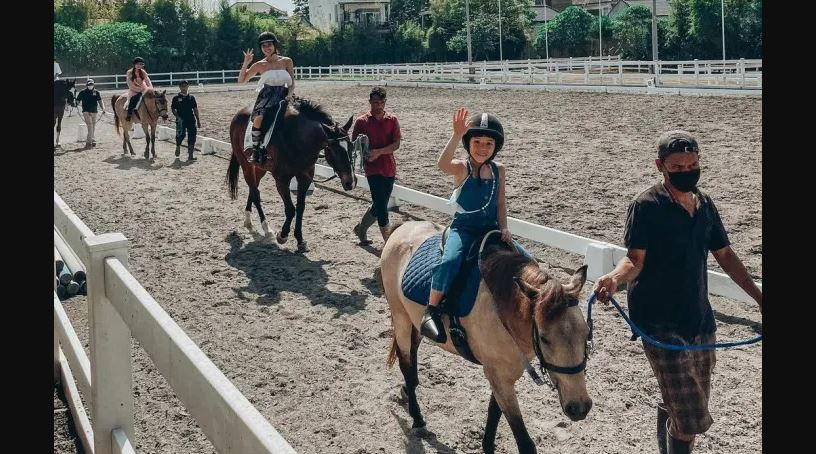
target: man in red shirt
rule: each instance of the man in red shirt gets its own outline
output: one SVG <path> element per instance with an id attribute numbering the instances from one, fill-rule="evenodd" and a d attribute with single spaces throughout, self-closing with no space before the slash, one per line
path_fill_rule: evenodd
<path id="1" fill-rule="evenodd" d="M 381 87 L 373 87 L 370 93 L 369 102 L 371 107 L 370 111 L 358 117 L 355 122 L 352 132 L 352 140 L 356 139 L 358 135 L 363 134 L 369 137 L 370 153 L 365 164 L 365 173 L 371 193 L 372 205 L 366 212 L 359 224 L 354 227 L 354 232 L 358 237 L 361 245 L 372 243 L 366 236 L 367 229 L 377 220 L 383 240 L 387 240 L 390 229 L 387 205 L 392 192 L 396 173 L 396 164 L 393 152 L 399 148 L 401 137 L 399 123 L 396 117 L 384 110 L 386 99 L 386 90 Z"/>

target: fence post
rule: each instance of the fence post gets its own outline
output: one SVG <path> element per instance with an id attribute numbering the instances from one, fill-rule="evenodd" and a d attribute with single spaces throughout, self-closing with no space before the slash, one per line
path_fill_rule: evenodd
<path id="1" fill-rule="evenodd" d="M 119 87 L 118 76 L 120 75 L 116 74 L 115 75 L 115 88 L 118 89 Z"/>
<path id="2" fill-rule="evenodd" d="M 200 83 L 200 78 L 199 71 L 196 71 L 196 84 L 199 85 L 200 85 L 201 81 Z"/>
<path id="3" fill-rule="evenodd" d="M 595 281 L 601 276 L 613 270 L 615 266 L 613 253 L 615 249 L 607 243 L 594 243 L 588 245 L 585 253 L 584 264 L 588 265 L 587 276 L 587 280 Z"/>
<path id="4" fill-rule="evenodd" d="M 698 59 L 694 59 L 694 64 L 695 82 L 695 86 L 699 88 L 699 64 Z"/>
<path id="5" fill-rule="evenodd" d="M 619 72 L 618 85 L 622 85 L 623 73 L 623 66 L 621 61 L 618 62 Z"/>
<path id="6" fill-rule="evenodd" d="M 738 66 L 738 70 L 740 74 L 740 87 L 744 89 L 745 83 L 745 59 L 741 57 Z"/>
<path id="7" fill-rule="evenodd" d="M 128 240 L 120 233 L 112 233 L 82 239 L 88 249 L 89 263 L 86 263 L 88 288 L 87 292 L 92 393 L 90 397 L 95 454 L 112 454 L 112 430 L 120 428 L 135 445 L 134 417 L 132 390 L 131 334 L 130 329 L 107 298 L 105 292 L 105 259 L 111 257 L 118 258 L 127 268 L 128 260 Z"/>
<path id="8" fill-rule="evenodd" d="M 59 336 L 56 324 L 60 322 L 54 317 L 53 351 L 54 357 L 54 384 L 60 383 L 60 374 L 59 351 L 60 351 Z M 55 292 L 54 299 L 58 301 L 58 299 Z"/>
<path id="9" fill-rule="evenodd" d="M 222 83 L 225 84 L 226 82 L 225 71 L 226 70 L 222 69 Z"/>
<path id="10" fill-rule="evenodd" d="M 173 83 L 173 74 L 171 71 L 169 76 L 170 84 L 172 87 Z"/>
<path id="11" fill-rule="evenodd" d="M 569 71 L 572 71 L 573 69 L 573 57 L 569 57 Z"/>
<path id="12" fill-rule="evenodd" d="M 590 61 L 585 61 L 584 64 L 584 73 L 585 77 L 584 80 L 585 84 L 589 84 L 589 70 Z M 556 66 L 556 71 L 558 71 L 558 66 Z M 559 78 L 559 84 L 560 82 L 560 76 Z"/>

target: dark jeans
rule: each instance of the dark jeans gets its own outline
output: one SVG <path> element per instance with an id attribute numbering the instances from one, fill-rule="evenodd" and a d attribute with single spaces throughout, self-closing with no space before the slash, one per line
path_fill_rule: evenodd
<path id="1" fill-rule="evenodd" d="M 366 177 L 369 185 L 372 198 L 372 205 L 369 212 L 375 216 L 380 227 L 386 226 L 389 222 L 387 207 L 393 188 L 395 179 L 394 177 L 387 177 L 380 175 L 372 175 Z"/>
<path id="2" fill-rule="evenodd" d="M 197 130 L 194 119 L 186 120 L 177 117 L 176 122 L 176 144 L 177 146 L 181 145 L 186 133 L 188 142 L 188 150 L 191 155 L 193 153 Z"/>
<path id="3" fill-rule="evenodd" d="M 131 115 L 137 104 L 142 95 L 142 93 L 138 93 L 133 96 L 129 98 L 129 100 L 127 112 L 128 115 Z"/>

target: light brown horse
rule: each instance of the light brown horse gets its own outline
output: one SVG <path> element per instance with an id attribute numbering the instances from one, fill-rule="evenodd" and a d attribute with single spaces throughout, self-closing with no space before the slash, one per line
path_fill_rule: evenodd
<path id="1" fill-rule="evenodd" d="M 525 362 L 538 356 L 558 393 L 563 412 L 573 421 L 584 419 L 593 404 L 587 393 L 584 369 L 586 363 L 589 328 L 577 304 L 581 289 L 586 279 L 586 266 L 580 267 L 564 285 L 539 268 L 536 262 L 514 251 L 495 249 L 481 263 L 482 277 L 473 310 L 459 321 L 467 333 L 468 343 L 475 357 L 482 365 L 492 391 L 483 441 L 484 453 L 494 453 L 496 429 L 502 413 L 506 417 L 521 453 L 536 453 L 536 448 L 523 422 L 514 386 L 525 370 Z M 425 307 L 406 298 L 402 291 L 402 277 L 411 257 L 427 238 L 440 232 L 441 228 L 429 222 L 407 222 L 394 230 L 382 250 L 379 275 L 391 312 L 394 338 L 388 360 L 389 367 L 398 359 L 405 383 L 402 388 L 408 399 L 408 410 L 413 419 L 413 428 L 425 426 L 417 401 L 417 350 L 422 338 L 418 329 Z M 457 355 L 449 335 L 446 343 L 434 345 Z M 539 338 L 540 356 L 534 350 L 534 336 Z M 447 330 L 450 322 L 445 316 L 444 321 Z"/>
<path id="2" fill-rule="evenodd" d="M 168 117 L 168 105 L 166 97 L 166 90 L 158 92 L 149 87 L 143 94 L 138 107 L 134 111 L 130 121 L 126 121 L 128 97 L 123 95 L 112 95 L 111 103 L 114 113 L 116 130 L 118 135 L 121 122 L 123 133 L 123 154 L 127 155 L 129 149 L 131 155 L 135 155 L 129 136 L 132 124 L 140 123 L 144 131 L 146 143 L 144 154 L 145 159 L 149 158 L 152 146 L 152 156 L 156 159 L 155 143 L 158 121 L 160 117 L 166 121 Z"/>

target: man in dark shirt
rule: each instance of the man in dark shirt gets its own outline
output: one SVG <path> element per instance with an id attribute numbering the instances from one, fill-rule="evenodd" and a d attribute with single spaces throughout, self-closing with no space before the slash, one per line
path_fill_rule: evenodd
<path id="1" fill-rule="evenodd" d="M 188 143 L 188 161 L 197 159 L 193 155 L 197 129 L 200 125 L 200 116 L 197 107 L 197 103 L 193 95 L 188 94 L 189 83 L 183 79 L 179 84 L 180 93 L 173 98 L 171 104 L 171 109 L 176 118 L 176 145 L 175 156 L 180 156 L 180 146 L 184 138 L 186 132 Z"/>
<path id="2" fill-rule="evenodd" d="M 385 111 L 386 95 L 385 89 L 381 87 L 373 87 L 369 95 L 370 111 L 356 118 L 352 131 L 352 140 L 356 139 L 360 134 L 364 134 L 369 138 L 370 152 L 364 165 L 365 173 L 370 189 L 372 200 L 372 205 L 365 213 L 360 222 L 352 229 L 362 245 L 372 243 L 367 237 L 367 231 L 375 221 L 378 223 L 383 241 L 387 240 L 391 230 L 388 213 L 388 204 L 393 188 L 396 172 L 396 163 L 393 152 L 399 148 L 401 140 L 401 131 L 397 117 L 391 113 Z"/>
<path id="3" fill-rule="evenodd" d="M 87 127 L 86 147 L 96 146 L 96 144 L 94 136 L 97 112 L 97 105 L 101 107 L 104 114 L 105 108 L 100 94 L 94 87 L 94 83 L 93 79 L 88 79 L 86 83 L 86 88 L 78 93 L 77 100 L 81 102 L 81 107 L 83 114 L 84 121 Z"/>
<path id="4" fill-rule="evenodd" d="M 638 196 L 629 206 L 624 238 L 628 252 L 613 271 L 599 278 L 594 289 L 600 301 L 607 301 L 621 283 L 630 283 L 628 302 L 632 321 L 650 336 L 667 343 L 690 345 L 715 343 L 715 322 L 708 297 L 706 260 L 709 250 L 725 272 L 762 307 L 762 294 L 733 250 L 714 202 L 695 187 L 700 175 L 699 150 L 696 138 L 684 131 L 669 131 L 658 139 L 658 157 L 655 162 L 664 179 Z M 660 452 L 673 454 L 690 452 L 695 435 L 707 431 L 713 422 L 708 409 L 711 373 L 716 361 L 714 350 L 678 351 L 662 349 L 643 341 L 644 351 L 658 382 L 663 400 L 658 406 L 657 440 Z"/>

